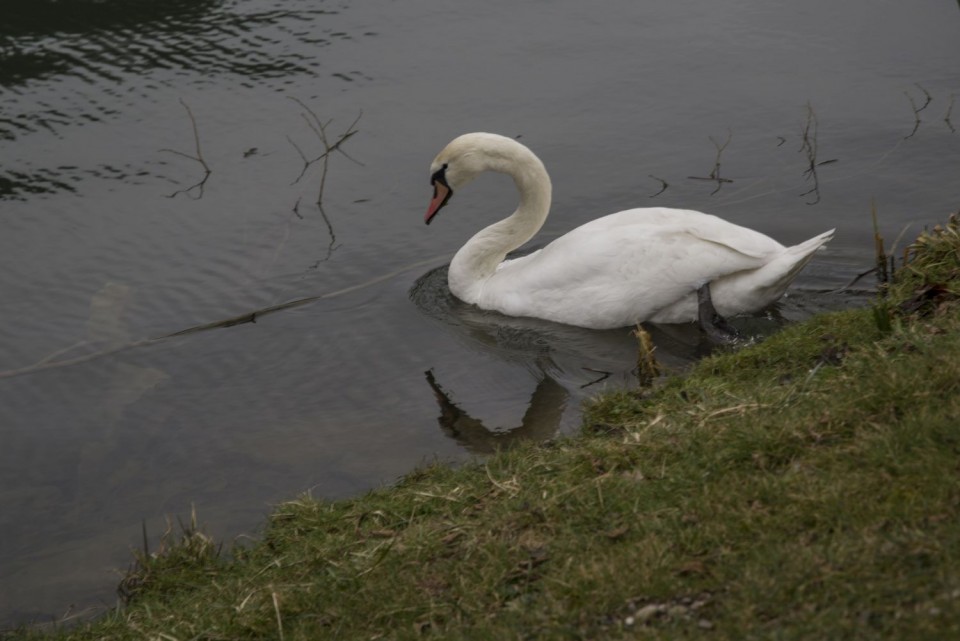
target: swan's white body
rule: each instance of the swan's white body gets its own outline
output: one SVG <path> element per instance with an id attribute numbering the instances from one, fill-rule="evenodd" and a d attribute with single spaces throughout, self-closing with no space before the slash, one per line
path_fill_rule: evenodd
<path id="1" fill-rule="evenodd" d="M 452 293 L 465 302 L 513 316 L 529 316 L 594 329 L 623 327 L 640 322 L 669 323 L 697 321 L 697 290 L 708 282 L 716 310 L 724 316 L 755 312 L 776 301 L 818 248 L 830 240 L 833 230 L 789 248 L 760 233 L 697 211 L 663 208 L 629 209 L 586 223 L 531 254 L 507 261 L 505 255 L 523 244 L 539 230 L 550 210 L 551 184 L 543 164 L 529 149 L 512 139 L 493 134 L 475 133 L 457 137 L 437 156 L 432 167 L 435 194 L 426 218 L 428 223 L 455 190 L 483 171 L 499 171 L 512 176 L 520 193 L 520 205 L 511 216 L 480 231 L 457 252 L 449 267 L 448 282 Z"/>

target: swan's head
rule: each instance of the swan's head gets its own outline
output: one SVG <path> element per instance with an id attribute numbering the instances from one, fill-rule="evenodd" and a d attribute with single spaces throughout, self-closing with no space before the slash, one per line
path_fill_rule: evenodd
<path id="1" fill-rule="evenodd" d="M 470 133 L 459 136 L 448 144 L 437 156 L 431 165 L 431 183 L 434 193 L 425 216 L 425 223 L 429 224 L 433 218 L 448 202 L 456 190 L 467 184 L 482 172 L 490 170 L 497 171 L 507 171 L 506 166 L 524 152 L 530 154 L 526 147 L 512 139 L 495 134 L 483 133 Z"/>

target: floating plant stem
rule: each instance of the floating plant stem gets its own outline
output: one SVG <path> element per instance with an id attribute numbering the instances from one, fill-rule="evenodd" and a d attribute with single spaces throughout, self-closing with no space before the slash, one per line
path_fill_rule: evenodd
<path id="1" fill-rule="evenodd" d="M 817 167 L 837 162 L 837 159 L 830 159 L 819 162 L 817 158 L 818 148 L 818 120 L 811 104 L 807 103 L 807 119 L 801 135 L 801 146 L 798 151 L 806 153 L 808 166 L 803 175 L 807 180 L 812 181 L 813 185 L 809 190 L 799 195 L 804 197 L 813 193 L 813 200 L 807 201 L 807 205 L 814 205 L 820 202 L 821 198 L 817 171 Z"/>
<path id="2" fill-rule="evenodd" d="M 199 182 L 185 189 L 179 190 L 167 196 L 169 198 L 173 198 L 182 192 L 189 197 L 196 199 L 202 198 L 205 184 L 212 173 L 212 171 L 203 156 L 196 120 L 190 108 L 182 98 L 179 101 L 186 111 L 191 122 L 195 145 L 195 155 L 191 155 L 174 149 L 164 148 L 159 150 L 184 157 L 199 163 L 204 168 L 204 176 Z M 193 190 L 198 190 L 198 195 L 195 197 L 190 194 Z"/>
<path id="3" fill-rule="evenodd" d="M 932 96 L 926 89 L 917 83 L 913 84 L 922 91 L 925 96 L 925 102 L 918 108 L 911 94 L 906 90 L 903 92 L 910 103 L 914 117 L 914 125 L 912 131 L 903 139 L 908 139 L 914 136 L 918 130 L 921 123 L 921 120 L 919 115 L 932 101 Z"/>
<path id="4" fill-rule="evenodd" d="M 708 137 L 716 149 L 716 155 L 713 169 L 707 177 L 689 176 L 688 179 L 698 180 L 715 181 L 717 185 L 716 189 L 710 194 L 713 195 L 719 191 L 724 183 L 732 183 L 733 179 L 728 179 L 720 177 L 721 157 L 722 153 L 732 139 L 732 132 L 728 130 L 728 135 L 725 141 L 721 144 L 716 141 L 712 136 Z"/>
<path id="5" fill-rule="evenodd" d="M 669 183 L 663 179 L 658 177 L 651 174 L 649 177 L 660 182 L 662 186 L 661 186 L 660 190 L 653 194 L 648 197 L 653 198 L 663 193 L 669 186 Z"/>
<path id="6" fill-rule="evenodd" d="M 304 163 L 299 176 L 290 184 L 297 184 L 303 177 L 309 168 L 316 162 L 322 162 L 321 169 L 320 185 L 316 203 L 321 206 L 327 175 L 329 157 L 334 151 L 338 151 L 356 164 L 362 165 L 343 150 L 341 145 L 358 132 L 356 126 L 362 116 L 362 110 L 345 131 L 331 143 L 327 133 L 327 128 L 333 120 L 322 121 L 313 110 L 298 98 L 289 97 L 306 111 L 301 116 L 320 141 L 324 149 L 317 157 L 309 159 L 299 146 L 288 136 L 287 139 L 296 150 Z"/>
<path id="7" fill-rule="evenodd" d="M 951 94 L 950 101 L 944 119 L 944 121 L 950 129 L 951 133 L 955 133 L 956 131 L 951 121 L 951 115 L 955 100 L 955 94 Z"/>

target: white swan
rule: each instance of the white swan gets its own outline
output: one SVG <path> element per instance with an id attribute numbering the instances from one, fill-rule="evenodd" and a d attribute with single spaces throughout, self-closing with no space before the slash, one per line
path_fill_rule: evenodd
<path id="1" fill-rule="evenodd" d="M 463 301 L 513 316 L 528 316 L 594 329 L 618 328 L 642 322 L 671 323 L 700 320 L 703 326 L 719 313 L 725 316 L 758 311 L 777 300 L 816 250 L 831 239 L 834 229 L 789 248 L 758 232 L 697 211 L 665 208 L 644 208 L 621 211 L 584 224 L 532 254 L 506 261 L 505 255 L 528 241 L 543 226 L 551 204 L 551 181 L 541 161 L 527 147 L 510 138 L 488 133 L 471 133 L 457 137 L 440 152 L 431 166 L 434 194 L 424 219 L 428 225 L 455 192 L 483 171 L 502 172 L 512 176 L 521 197 L 514 214 L 478 232 L 456 254 L 449 267 L 448 281 L 451 292 Z"/>

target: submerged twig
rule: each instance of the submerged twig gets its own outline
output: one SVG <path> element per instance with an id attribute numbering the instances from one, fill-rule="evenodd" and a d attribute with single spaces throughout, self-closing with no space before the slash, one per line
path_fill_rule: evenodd
<path id="1" fill-rule="evenodd" d="M 649 177 L 659 181 L 662 185 L 661 189 L 648 197 L 653 198 L 664 192 L 669 186 L 668 182 L 658 177 L 651 174 Z"/>
<path id="2" fill-rule="evenodd" d="M 315 268 L 322 262 L 329 260 L 333 252 L 338 246 L 336 242 L 336 235 L 332 224 L 323 207 L 323 198 L 328 171 L 329 158 L 335 151 L 340 153 L 355 163 L 362 166 L 360 162 L 349 155 L 343 148 L 343 144 L 359 131 L 355 128 L 362 116 L 362 110 L 347 128 L 333 143 L 328 135 L 327 129 L 333 120 L 323 121 L 311 108 L 298 98 L 289 97 L 304 110 L 301 115 L 304 121 L 317 137 L 323 147 L 323 151 L 317 156 L 309 159 L 302 149 L 287 135 L 287 139 L 297 152 L 303 162 L 300 173 L 291 184 L 297 184 L 304 176 L 312 165 L 317 162 L 321 162 L 320 181 L 316 204 L 329 233 L 330 239 L 325 257 L 317 261 L 311 268 Z M 293 208 L 294 213 L 300 218 L 304 218 L 299 211 L 300 200 L 299 197 Z"/>
<path id="3" fill-rule="evenodd" d="M 328 161 L 330 156 L 334 151 L 338 151 L 356 164 L 362 165 L 343 150 L 342 145 L 359 130 L 354 129 L 362 116 L 362 110 L 346 130 L 332 143 L 327 134 L 327 128 L 333 120 L 322 121 L 313 110 L 302 101 L 294 96 L 289 98 L 295 102 L 304 109 L 305 113 L 301 113 L 301 116 L 320 141 L 324 148 L 323 152 L 315 158 L 308 159 L 305 153 L 288 136 L 287 139 L 297 151 L 304 163 L 299 176 L 290 184 L 296 184 L 301 180 L 311 165 L 322 160 L 322 165 L 319 190 L 316 202 L 318 206 L 322 204 L 323 195 L 328 169 Z"/>
<path id="4" fill-rule="evenodd" d="M 596 369 L 588 367 L 582 367 L 583 370 L 593 373 L 600 374 L 599 377 L 584 384 L 580 385 L 580 390 L 585 388 L 596 384 L 605 380 L 611 376 L 611 372 Z"/>
<path id="5" fill-rule="evenodd" d="M 181 97 L 179 101 L 186 111 L 191 122 L 194 138 L 196 156 L 192 155 L 172 149 L 166 148 L 161 149 L 160 151 L 176 154 L 192 160 L 199 163 L 203 168 L 205 173 L 202 179 L 197 183 L 188 188 L 176 191 L 166 197 L 173 198 L 182 192 L 191 198 L 198 199 L 202 198 L 205 184 L 212 173 L 212 171 L 203 157 L 199 136 L 197 123 L 191 109 Z M 198 195 L 195 197 L 190 194 L 194 190 L 198 190 Z"/>
<path id="6" fill-rule="evenodd" d="M 733 179 L 720 178 L 720 170 L 721 164 L 720 160 L 722 153 L 732 139 L 732 133 L 729 129 L 727 138 L 721 146 L 712 136 L 708 137 L 715 147 L 717 151 L 714 166 L 708 177 L 690 176 L 687 178 L 697 180 L 715 181 L 717 185 L 716 189 L 710 194 L 713 195 L 719 191 L 724 183 L 733 183 Z"/>
<path id="7" fill-rule="evenodd" d="M 921 120 L 919 115 L 932 101 L 932 97 L 929 92 L 918 83 L 913 84 L 925 94 L 925 102 L 918 108 L 913 98 L 909 92 L 904 90 L 904 94 L 910 103 L 915 118 L 913 129 L 904 139 L 908 139 L 914 136 L 918 130 L 921 123 Z"/>
<path id="8" fill-rule="evenodd" d="M 849 289 L 863 278 L 877 271 L 877 267 L 873 267 L 857 275 L 846 284 L 839 288 L 825 292 L 829 294 L 834 294 L 843 292 Z"/>
<path id="9" fill-rule="evenodd" d="M 328 233 L 330 239 L 327 248 L 326 255 L 322 258 L 317 260 L 314 264 L 310 266 L 310 269 L 317 269 L 321 263 L 325 262 L 331 258 L 333 251 L 341 246 L 337 243 L 336 234 L 332 224 L 328 217 L 322 204 L 317 203 L 317 207 L 322 219 L 327 227 Z"/>
<path id="10" fill-rule="evenodd" d="M 815 195 L 813 199 L 805 204 L 814 205 L 820 202 L 820 194 L 817 167 L 837 162 L 837 159 L 830 159 L 822 161 L 817 161 L 818 143 L 818 121 L 812 106 L 808 102 L 807 107 L 807 119 L 802 134 L 801 148 L 797 151 L 806 152 L 808 167 L 803 173 L 806 179 L 813 181 L 813 186 L 808 191 L 804 192 L 799 196 Z"/>
<path id="11" fill-rule="evenodd" d="M 933 99 L 930 93 L 922 86 L 918 83 L 914 83 L 915 86 L 922 91 L 925 96 L 925 103 L 916 111 L 918 112 L 922 111 L 931 103 Z"/>
<path id="12" fill-rule="evenodd" d="M 955 133 L 956 131 L 951 121 L 951 115 L 955 100 L 955 94 L 951 94 L 950 98 L 950 102 L 947 109 L 944 119 L 943 119 L 951 131 L 951 133 Z"/>

